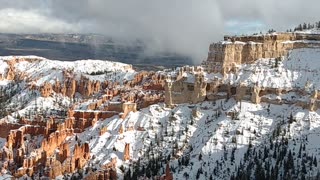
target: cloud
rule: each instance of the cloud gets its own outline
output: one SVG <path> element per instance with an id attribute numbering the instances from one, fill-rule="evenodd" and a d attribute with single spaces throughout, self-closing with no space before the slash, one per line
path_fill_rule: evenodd
<path id="1" fill-rule="evenodd" d="M 18 0 L 0 0 L 1 5 L 0 10 L 0 32 L 34 33 L 44 32 L 69 33 L 99 33 L 111 36 L 115 39 L 121 41 L 132 41 L 141 40 L 145 42 L 149 53 L 155 53 L 163 51 L 167 51 L 192 57 L 195 61 L 200 62 L 206 58 L 209 44 L 214 41 L 222 39 L 222 35 L 228 32 L 235 33 L 240 32 L 265 31 L 270 28 L 281 30 L 285 30 L 303 22 L 313 22 L 318 21 L 318 10 L 317 8 L 320 3 L 316 0 L 308 0 L 308 2 L 300 0 L 258 0 L 163 0 L 159 1 L 145 0 L 55 0 L 30 0 L 26 1 Z"/>
<path id="2" fill-rule="evenodd" d="M 243 34 L 248 34 L 259 33 L 261 30 L 266 29 L 265 24 L 261 23 L 263 22 L 256 21 L 252 21 L 234 20 L 230 20 L 225 23 L 227 33 L 234 34 L 242 35 Z"/>
<path id="3" fill-rule="evenodd" d="M 41 33 L 52 32 L 59 33 L 70 32 L 74 32 L 81 29 L 82 25 L 78 24 L 68 24 L 62 20 L 44 16 L 38 13 L 31 11 L 24 11 L 22 12 L 15 9 L 2 9 L 0 12 L 0 32 L 7 33 Z"/>

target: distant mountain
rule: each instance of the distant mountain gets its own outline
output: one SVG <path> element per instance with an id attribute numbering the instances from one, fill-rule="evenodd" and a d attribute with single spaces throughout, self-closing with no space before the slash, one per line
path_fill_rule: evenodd
<path id="1" fill-rule="evenodd" d="M 35 55 L 51 59 L 62 60 L 95 59 L 106 59 L 126 63 L 133 64 L 136 68 L 148 70 L 149 69 L 163 69 L 163 67 L 169 68 L 178 66 L 182 66 L 187 64 L 191 65 L 193 64 L 191 58 L 181 55 L 170 53 L 160 53 L 153 55 L 145 55 L 146 45 L 139 41 L 132 43 L 115 43 L 112 39 L 102 35 L 90 34 L 85 35 L 83 34 L 0 34 L 0 56 L 17 55 Z"/>

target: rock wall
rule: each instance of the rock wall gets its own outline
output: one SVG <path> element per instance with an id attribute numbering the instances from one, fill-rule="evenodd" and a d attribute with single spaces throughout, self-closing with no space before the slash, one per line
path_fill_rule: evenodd
<path id="1" fill-rule="evenodd" d="M 123 113 L 121 117 L 122 119 L 126 118 L 129 113 L 131 112 L 135 112 L 137 111 L 137 107 L 136 103 L 126 102 L 127 103 L 123 103 L 122 107 L 123 111 Z"/>
<path id="2" fill-rule="evenodd" d="M 18 129 L 24 125 L 21 124 L 15 124 L 3 122 L 0 125 L 0 137 L 3 138 L 7 138 L 11 130 L 12 130 Z"/>
<path id="3" fill-rule="evenodd" d="M 207 88 L 207 84 L 204 79 L 204 76 L 202 72 L 195 72 L 194 76 L 195 76 L 193 83 L 192 81 L 188 81 L 188 77 L 177 77 L 177 79 L 168 79 L 165 84 L 165 103 L 169 106 L 174 105 L 172 104 L 189 103 L 196 103 L 204 101 L 206 97 L 207 93 L 206 88 Z"/>
<path id="4" fill-rule="evenodd" d="M 46 82 L 38 88 L 40 92 L 42 97 L 47 97 L 53 92 L 60 93 L 65 96 L 67 96 L 71 98 L 73 98 L 76 92 L 80 93 L 83 96 L 87 98 L 88 97 L 95 93 L 99 92 L 101 89 L 101 83 L 98 81 L 92 81 L 87 78 L 83 76 L 81 78 L 79 81 L 74 80 L 76 79 L 69 73 L 65 72 L 63 74 L 65 80 L 62 82 L 58 81 L 60 80 L 54 80 L 56 81 L 52 84 Z"/>
<path id="5" fill-rule="evenodd" d="M 262 88 L 255 85 L 253 87 L 240 84 L 239 86 L 232 86 L 216 79 L 211 82 L 204 82 L 201 72 L 194 67 L 184 67 L 179 70 L 177 75 L 173 77 L 167 77 L 165 85 L 165 101 L 166 105 L 171 106 L 175 104 L 188 103 L 196 103 L 208 100 L 228 99 L 233 96 L 237 101 L 244 100 L 259 104 L 261 102 L 276 104 L 294 104 L 313 111 L 317 110 L 320 105 L 320 99 L 317 91 L 312 95 L 304 90 L 295 88 L 290 90 L 302 96 L 310 96 L 309 101 L 282 100 L 280 96 L 288 91 L 283 89 Z M 276 58 L 287 55 L 288 51 L 297 48 L 312 48 L 319 47 L 320 36 L 316 34 L 277 33 L 279 34 L 258 35 L 254 36 L 232 37 L 226 36 L 223 42 L 211 44 L 209 49 L 208 60 L 202 65 L 210 72 L 221 72 L 223 75 L 230 72 L 237 73 L 237 65 L 245 63 L 254 63 L 257 59 L 264 58 Z M 276 99 L 266 97 L 267 94 L 274 94 L 278 96 Z"/>
<path id="6" fill-rule="evenodd" d="M 130 156 L 130 144 L 128 143 L 125 144 L 124 155 L 123 160 L 126 161 L 131 159 Z"/>
<path id="7" fill-rule="evenodd" d="M 40 88 L 40 92 L 42 97 L 49 97 L 51 95 L 52 91 L 52 85 L 49 83 L 45 82 Z"/>
<path id="8" fill-rule="evenodd" d="M 8 67 L 6 79 L 9 80 L 14 80 L 16 72 L 15 74 L 15 67 L 14 65 L 16 64 L 16 60 L 14 59 L 15 60 L 7 61 L 7 63 L 9 67 Z"/>
<path id="9" fill-rule="evenodd" d="M 48 177 L 53 178 L 65 172 L 73 173 L 76 169 L 83 168 L 90 157 L 90 151 L 89 146 L 87 143 L 75 145 L 72 152 L 68 142 L 66 142 L 66 138 L 70 136 L 74 136 L 74 128 L 77 128 L 81 132 L 87 127 L 93 124 L 97 114 L 94 114 L 95 118 L 85 125 L 81 126 L 82 121 L 73 117 L 69 117 L 62 122 L 50 119 L 45 122 L 43 121 L 30 121 L 23 119 L 18 122 L 22 124 L 17 125 L 3 124 L 7 127 L 19 128 L 8 132 L 6 147 L 5 145 L 0 154 L 5 164 L 9 164 L 11 161 L 15 163 L 12 169 L 9 169 L 15 177 L 20 177 L 27 174 L 31 175 L 41 169 L 47 167 L 45 172 Z M 32 137 L 43 136 L 42 142 L 38 145 L 28 143 L 28 136 Z M 69 112 L 70 116 L 75 113 Z"/>
<path id="10" fill-rule="evenodd" d="M 211 82 L 196 83 L 187 82 L 185 78 L 181 78 L 177 80 L 169 79 L 165 86 L 166 92 L 165 101 L 166 105 L 170 107 L 176 104 L 187 103 L 197 103 L 201 102 L 205 100 L 214 101 L 221 99 L 226 99 L 233 98 L 239 102 L 243 100 L 258 104 L 262 102 L 267 103 L 280 105 L 283 104 L 294 104 L 303 108 L 308 109 L 311 111 L 316 111 L 320 106 L 320 94 L 316 91 L 311 94 L 303 89 L 290 89 L 266 88 L 262 88 L 256 85 L 252 86 L 247 86 L 242 84 L 235 86 L 236 85 L 225 84 L 218 80 L 214 80 Z M 309 99 L 303 100 L 295 100 L 281 99 L 281 95 L 290 93 L 292 92 L 301 96 L 309 96 Z M 266 95 L 276 95 L 278 98 L 271 98 Z M 200 76 L 195 76 L 196 78 Z"/>
<path id="11" fill-rule="evenodd" d="M 83 76 L 82 76 L 80 81 L 78 83 L 77 81 L 76 91 L 78 92 L 85 97 L 88 97 L 94 93 L 96 93 L 100 91 L 100 89 L 101 85 L 99 81 L 91 81 L 87 78 Z"/>
<path id="12" fill-rule="evenodd" d="M 112 157 L 111 162 L 110 162 L 104 166 L 101 170 L 94 172 L 91 171 L 85 178 L 85 180 L 110 180 L 116 180 L 117 178 L 117 172 L 116 167 L 117 159 Z"/>
<path id="13" fill-rule="evenodd" d="M 252 63 L 261 58 L 275 58 L 287 55 L 288 51 L 293 49 L 298 48 L 313 46 L 319 46 L 319 43 L 304 43 L 299 40 L 319 40 L 320 36 L 290 33 L 280 33 L 278 34 L 273 34 L 250 36 L 233 37 L 225 36 L 224 41 L 218 43 L 214 43 L 210 45 L 209 50 L 207 61 L 203 64 L 207 66 L 209 71 L 217 73 L 218 72 L 225 74 L 231 72 L 237 72 L 236 65 L 247 63 Z"/>

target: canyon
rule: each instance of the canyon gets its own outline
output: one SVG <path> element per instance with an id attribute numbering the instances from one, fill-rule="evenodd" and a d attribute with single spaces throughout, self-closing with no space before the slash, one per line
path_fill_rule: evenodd
<path id="1" fill-rule="evenodd" d="M 273 130 L 285 125 L 284 119 L 290 119 L 291 128 L 282 133 L 297 131 L 300 125 L 308 124 L 304 128 L 317 127 L 318 110 L 320 106 L 319 84 L 320 74 L 316 61 L 320 54 L 320 35 L 300 32 L 262 34 L 247 36 L 225 36 L 223 41 L 209 45 L 208 59 L 198 66 L 186 66 L 160 71 L 137 71 L 130 65 L 108 61 L 86 60 L 71 62 L 56 61 L 34 56 L 9 56 L 0 58 L 0 98 L 2 106 L 0 128 L 0 143 L 3 147 L 0 152 L 1 175 L 10 175 L 16 178 L 32 178 L 67 179 L 77 178 L 84 179 L 133 179 L 146 177 L 150 178 L 170 180 L 177 178 L 210 178 L 203 172 L 206 167 L 208 172 L 217 172 L 213 176 L 218 179 L 229 177 L 237 170 L 227 170 L 228 162 L 220 160 L 228 156 L 226 152 L 237 152 L 236 159 L 228 166 L 237 167 L 242 163 L 240 156 L 244 154 L 243 148 L 249 147 L 252 142 L 259 148 L 258 144 L 267 141 L 264 137 L 274 133 Z M 289 134 L 297 139 L 294 143 L 303 141 L 294 134 Z M 307 130 L 298 133 L 310 135 Z M 208 165 L 211 163 L 220 165 Z"/>

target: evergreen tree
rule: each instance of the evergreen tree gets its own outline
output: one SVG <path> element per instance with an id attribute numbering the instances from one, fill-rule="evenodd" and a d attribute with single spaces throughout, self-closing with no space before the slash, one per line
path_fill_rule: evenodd
<path id="1" fill-rule="evenodd" d="M 234 163 L 235 157 L 235 152 L 236 148 L 233 148 L 232 151 L 230 159 L 232 163 Z"/>
<path id="2" fill-rule="evenodd" d="M 304 174 L 308 173 L 307 172 L 304 160 L 301 161 L 301 165 L 302 169 L 301 167 L 301 172 Z"/>
<path id="3" fill-rule="evenodd" d="M 301 158 L 302 148 L 302 144 L 300 144 L 300 146 L 298 154 L 298 158 Z"/>
<path id="4" fill-rule="evenodd" d="M 305 30 L 307 29 L 307 25 L 308 24 L 304 23 L 302 29 Z"/>
<path id="5" fill-rule="evenodd" d="M 255 173 L 255 179 L 264 180 L 265 180 L 265 173 L 263 168 L 262 167 L 261 163 L 258 161 L 256 166 Z"/>
<path id="6" fill-rule="evenodd" d="M 202 174 L 202 167 L 200 167 L 197 172 L 196 177 L 196 179 L 199 179 L 201 174 Z"/>
<path id="7" fill-rule="evenodd" d="M 200 152 L 198 159 L 200 162 L 202 159 L 202 154 Z"/>
<path id="8" fill-rule="evenodd" d="M 127 172 L 126 172 L 124 176 L 124 180 L 128 180 L 131 179 L 131 172 L 130 167 Z"/>

